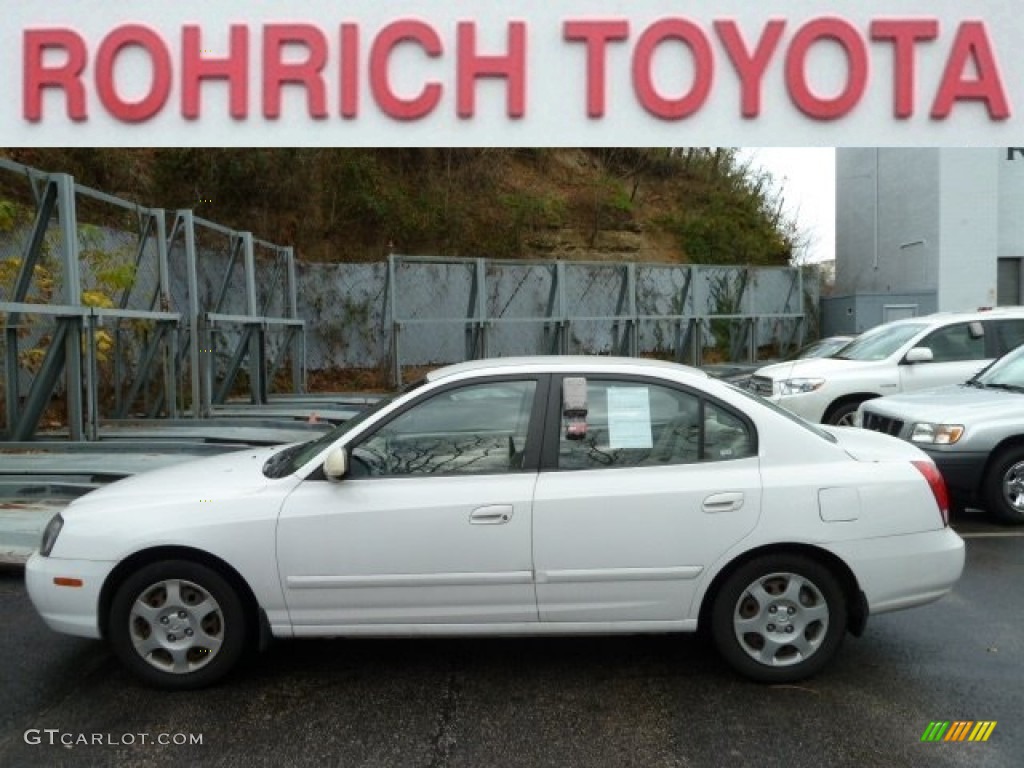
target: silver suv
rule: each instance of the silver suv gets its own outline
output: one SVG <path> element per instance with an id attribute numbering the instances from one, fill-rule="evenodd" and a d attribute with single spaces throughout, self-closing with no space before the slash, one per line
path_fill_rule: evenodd
<path id="1" fill-rule="evenodd" d="M 912 442 L 931 456 L 942 473 L 956 506 L 979 504 L 1000 522 L 1024 525 L 1024 345 L 1000 358 L 964 384 L 869 400 L 860 406 L 854 423 L 865 428 L 890 434 Z"/>

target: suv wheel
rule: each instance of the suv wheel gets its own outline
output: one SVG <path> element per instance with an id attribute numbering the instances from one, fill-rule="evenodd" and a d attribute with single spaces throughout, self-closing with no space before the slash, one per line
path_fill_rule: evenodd
<path id="1" fill-rule="evenodd" d="M 1024 446 L 1009 447 L 999 453 L 988 471 L 984 483 L 983 489 L 988 513 L 1002 523 L 1019 525 L 1024 524 Z"/>
<path id="2" fill-rule="evenodd" d="M 836 407 L 830 412 L 825 420 L 827 424 L 835 426 L 854 426 L 854 417 L 860 404 L 859 402 L 847 402 Z"/>

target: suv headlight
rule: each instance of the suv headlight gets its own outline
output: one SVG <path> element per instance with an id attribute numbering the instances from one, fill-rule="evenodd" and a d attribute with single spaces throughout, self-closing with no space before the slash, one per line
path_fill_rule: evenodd
<path id="1" fill-rule="evenodd" d="M 42 556 L 47 557 L 53 549 L 64 522 L 62 517 L 58 512 L 50 521 L 44 530 L 39 551 Z"/>
<path id="2" fill-rule="evenodd" d="M 779 395 L 791 395 L 807 393 L 817 390 L 825 384 L 825 379 L 815 378 L 795 378 L 778 381 Z"/>
<path id="3" fill-rule="evenodd" d="M 964 431 L 964 425 L 949 424 L 915 423 L 910 438 L 912 442 L 940 445 L 952 445 L 959 441 Z"/>

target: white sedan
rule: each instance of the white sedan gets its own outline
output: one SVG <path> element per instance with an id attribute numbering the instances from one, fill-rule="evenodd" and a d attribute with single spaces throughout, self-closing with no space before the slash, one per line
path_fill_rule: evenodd
<path id="1" fill-rule="evenodd" d="M 926 604 L 948 593 L 963 571 L 964 542 L 948 526 L 948 503 L 942 478 L 926 455 L 905 441 L 868 431 L 813 426 L 755 397 L 688 367 L 635 359 L 542 357 L 469 362 L 434 371 L 420 384 L 309 443 L 235 453 L 139 475 L 81 497 L 50 523 L 25 572 L 29 593 L 40 614 L 55 631 L 108 640 L 121 661 L 150 684 L 182 690 L 220 680 L 260 639 L 323 636 L 516 635 L 709 631 L 722 655 L 737 671 L 760 682 L 788 682 L 815 674 L 834 656 L 846 632 L 860 634 L 869 615 Z"/>

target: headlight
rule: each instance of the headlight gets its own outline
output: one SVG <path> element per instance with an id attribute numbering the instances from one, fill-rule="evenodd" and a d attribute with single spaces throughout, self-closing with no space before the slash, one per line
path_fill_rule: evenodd
<path id="1" fill-rule="evenodd" d="M 64 522 L 61 515 L 57 514 L 49 522 L 43 532 L 40 548 L 40 554 L 45 557 L 49 555 L 55 544 Z"/>
<path id="2" fill-rule="evenodd" d="M 825 384 L 825 380 L 818 378 L 796 378 L 779 381 L 779 395 L 790 395 L 801 394 L 817 390 Z"/>
<path id="3" fill-rule="evenodd" d="M 947 424 L 918 423 L 913 425 L 913 430 L 910 438 L 912 442 L 924 443 L 938 445 L 953 445 L 962 437 L 964 430 L 963 425 Z"/>

